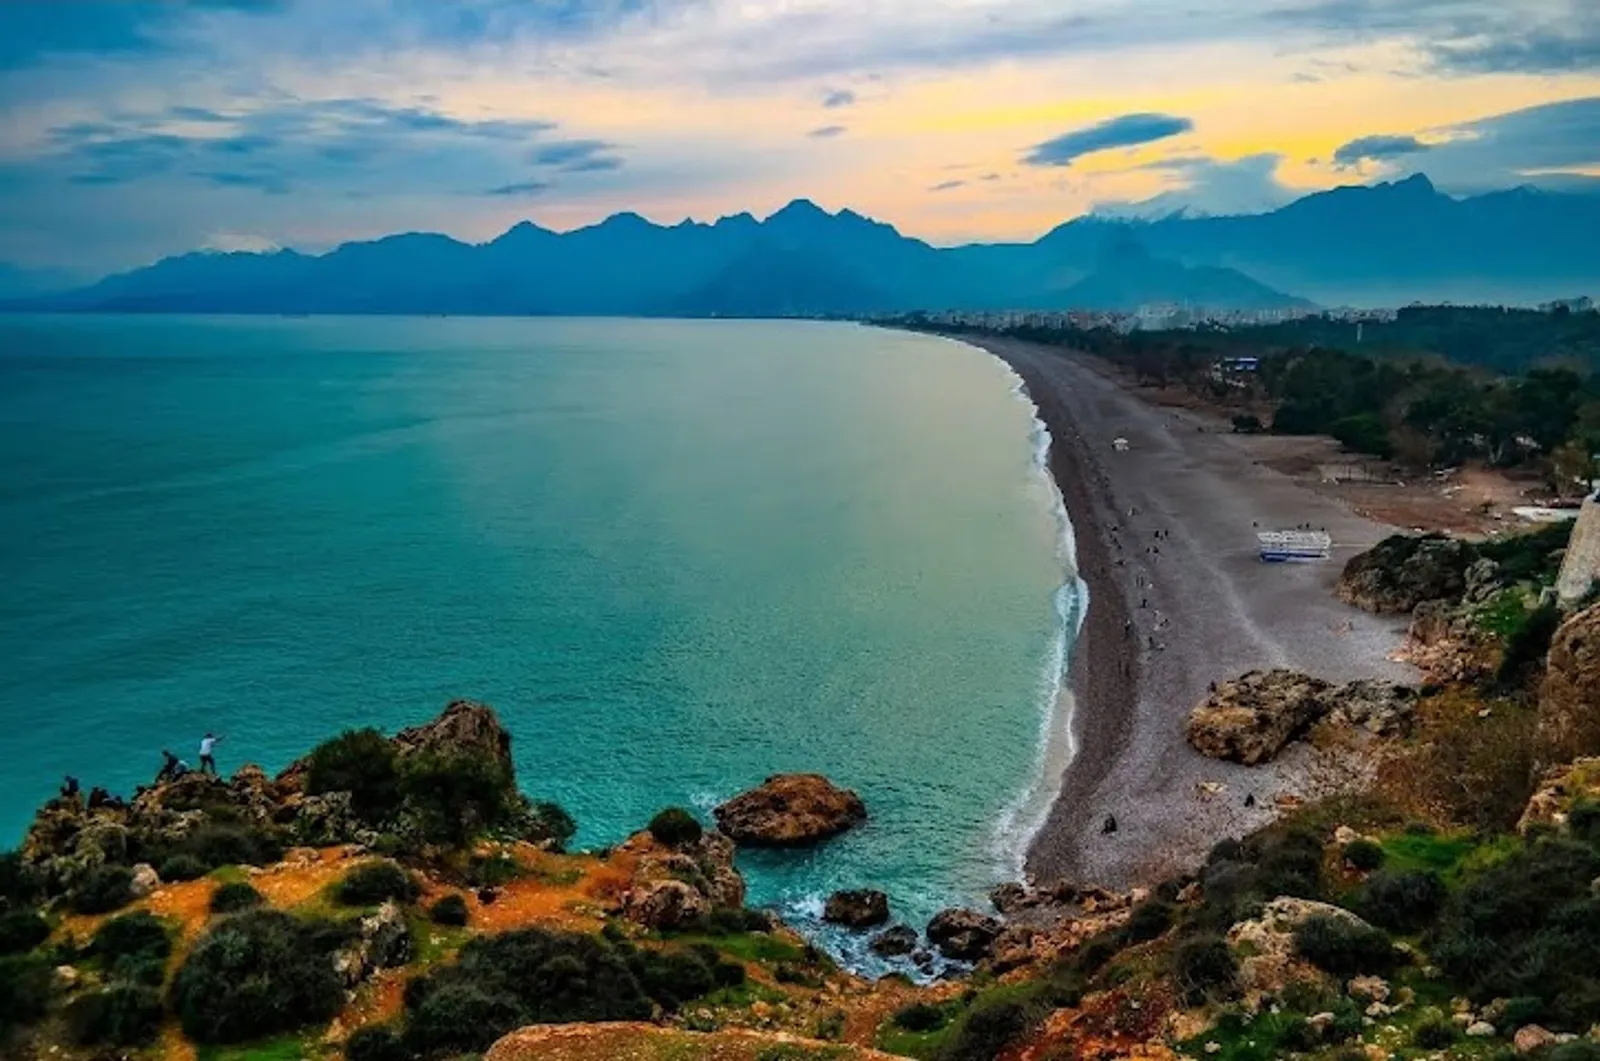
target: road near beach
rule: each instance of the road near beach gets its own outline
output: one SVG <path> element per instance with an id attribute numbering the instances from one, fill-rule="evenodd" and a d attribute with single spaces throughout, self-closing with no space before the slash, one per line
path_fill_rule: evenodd
<path id="1" fill-rule="evenodd" d="M 997 337 L 961 337 L 1003 359 L 1020 375 L 1052 436 L 1051 465 L 1074 527 L 1080 573 L 1090 589 L 1090 606 L 1070 664 L 1078 753 L 1064 774 L 1061 792 L 1028 852 L 1028 871 L 1039 879 L 1067 878 L 1117 887 L 1153 882 L 1169 871 L 1196 864 L 1215 841 L 1260 826 L 1273 815 L 1275 796 L 1298 790 L 1307 780 L 1304 750 L 1255 769 L 1207 759 L 1184 740 L 1185 716 L 1214 683 L 1255 668 L 1287 667 L 1331 680 L 1375 677 L 1414 681 L 1414 671 L 1387 658 L 1403 638 L 1403 624 L 1361 612 L 1338 601 L 1331 590 L 1345 560 L 1393 531 L 1256 463 L 1245 441 L 1198 414 L 1152 406 L 1088 365 L 1086 355 Z M 1329 563 L 1265 564 L 1258 557 L 1255 531 L 1305 525 L 1330 532 L 1335 546 Z"/>

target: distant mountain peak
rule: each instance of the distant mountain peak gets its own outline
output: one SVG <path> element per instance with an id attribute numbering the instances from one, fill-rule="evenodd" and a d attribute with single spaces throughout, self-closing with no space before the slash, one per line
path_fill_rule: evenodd
<path id="1" fill-rule="evenodd" d="M 796 198 L 767 218 L 768 222 L 780 220 L 788 221 L 804 219 L 829 218 L 833 217 L 812 200 L 805 198 Z"/>

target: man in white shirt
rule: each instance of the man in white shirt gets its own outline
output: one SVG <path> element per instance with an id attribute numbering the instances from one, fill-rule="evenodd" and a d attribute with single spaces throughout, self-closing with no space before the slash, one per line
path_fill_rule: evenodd
<path id="1" fill-rule="evenodd" d="M 202 773 L 208 772 L 214 776 L 218 773 L 214 757 L 214 744 L 222 738 L 216 736 L 208 731 L 199 743 L 199 768 Z"/>

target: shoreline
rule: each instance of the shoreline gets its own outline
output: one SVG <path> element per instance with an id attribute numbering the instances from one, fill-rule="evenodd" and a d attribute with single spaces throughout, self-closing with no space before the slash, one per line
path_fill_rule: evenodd
<path id="1" fill-rule="evenodd" d="M 1184 739 L 1183 722 L 1210 684 L 1255 668 L 1286 667 L 1340 682 L 1363 677 L 1414 681 L 1414 671 L 1387 658 L 1404 637 L 1404 624 L 1358 611 L 1338 601 L 1331 590 L 1343 560 L 1396 529 L 1373 522 L 1265 467 L 1233 435 L 1190 413 L 1156 407 L 1083 363 L 1081 354 L 1000 337 L 945 334 L 1001 360 L 1019 379 L 1049 437 L 1048 468 L 1067 512 L 1079 579 L 1088 587 L 1088 606 L 1072 646 L 1049 734 L 1064 734 L 1076 749 L 1069 762 L 1053 764 L 1048 746 L 1038 786 L 1051 796 L 1039 827 L 1028 839 L 1023 863 L 1029 878 L 1099 884 L 1116 889 L 1146 885 L 1199 862 L 1216 841 L 1253 830 L 1276 817 L 1275 801 L 1296 798 L 1313 789 L 1316 761 L 1308 746 L 1293 746 L 1269 764 L 1251 768 L 1202 757 Z M 1325 525 L 1336 539 L 1334 559 L 1322 565 L 1261 565 L 1252 528 L 1301 524 Z M 1121 436 L 1132 443 L 1126 452 L 1113 451 L 1110 439 Z M 1102 831 L 1109 816 L 1116 819 L 1115 831 Z"/>

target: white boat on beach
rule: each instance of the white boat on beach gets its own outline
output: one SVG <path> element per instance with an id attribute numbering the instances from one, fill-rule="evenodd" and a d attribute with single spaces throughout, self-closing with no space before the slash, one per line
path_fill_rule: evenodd
<path id="1" fill-rule="evenodd" d="M 1261 561 L 1272 562 L 1326 560 L 1329 556 L 1331 548 L 1331 536 L 1324 531 L 1289 530 L 1285 531 L 1261 531 L 1257 534 Z"/>

